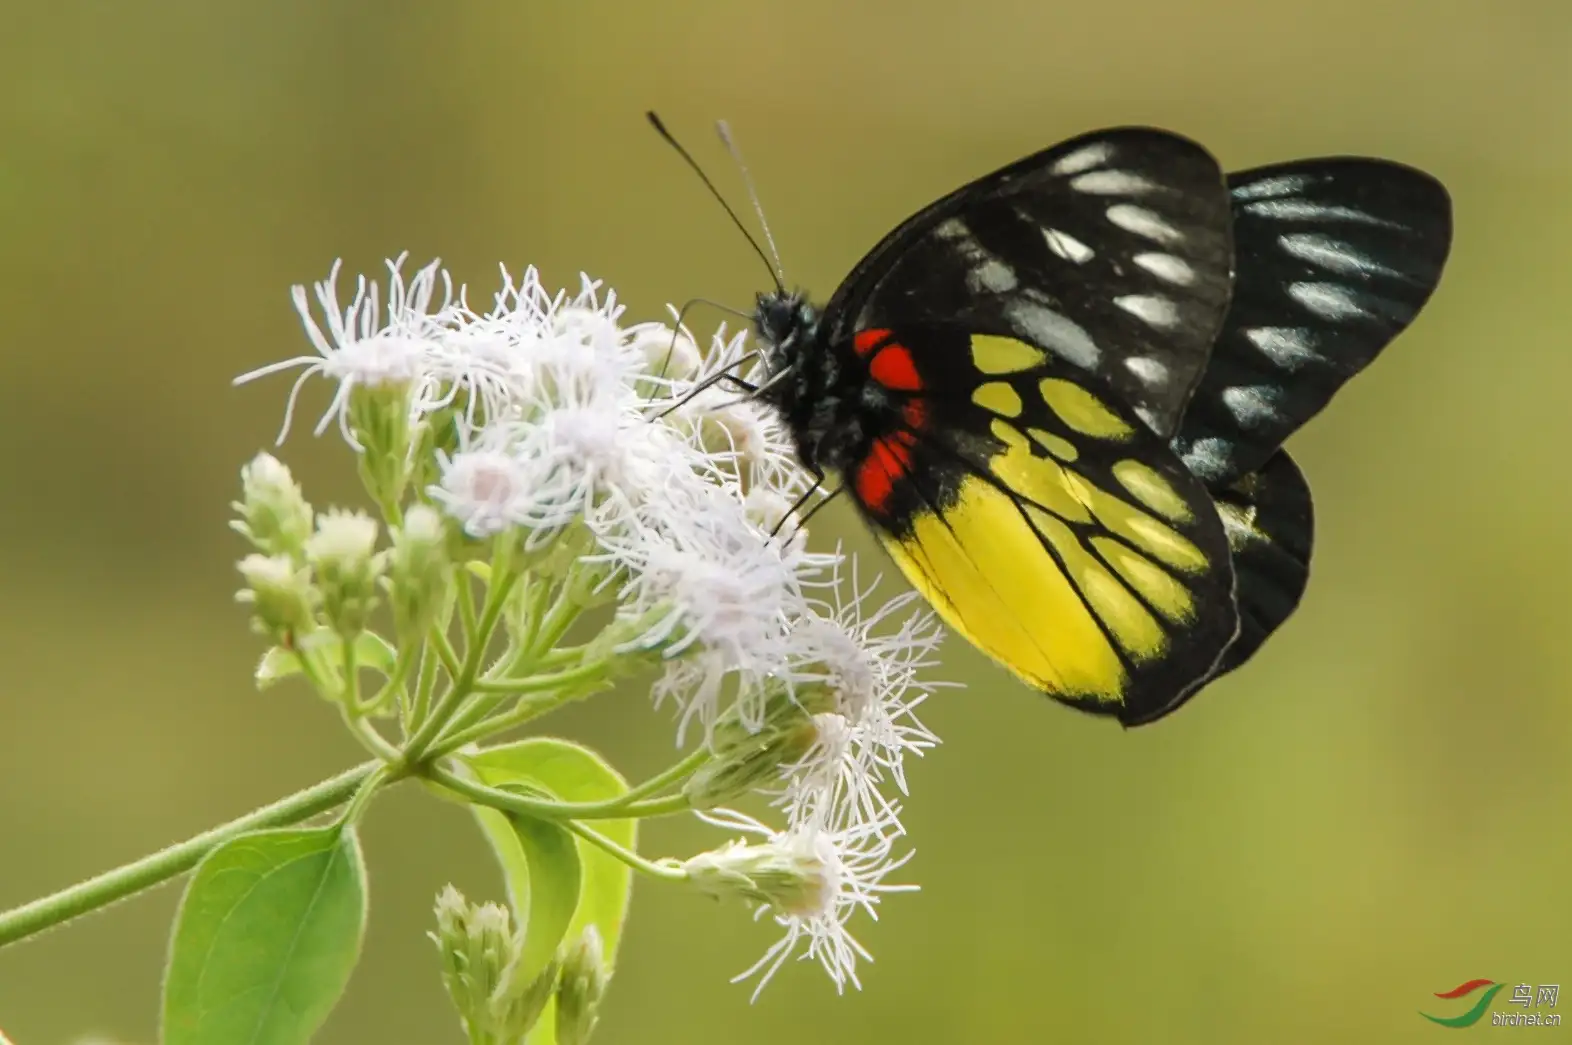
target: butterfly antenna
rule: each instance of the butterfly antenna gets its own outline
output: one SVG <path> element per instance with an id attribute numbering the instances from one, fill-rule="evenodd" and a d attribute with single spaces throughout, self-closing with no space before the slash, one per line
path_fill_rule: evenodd
<path id="1" fill-rule="evenodd" d="M 736 227 L 744 236 L 751 247 L 769 269 L 779 291 L 785 293 L 785 286 L 775 265 L 743 223 L 740 218 L 693 157 L 674 137 L 654 111 L 646 111 L 646 117 L 656 131 L 682 158 L 698 176 L 714 198 L 719 202 Z"/>
<path id="2" fill-rule="evenodd" d="M 773 260 L 773 272 L 778 287 L 784 287 L 784 269 L 780 255 L 767 221 L 753 180 L 739 148 L 736 144 L 728 124 L 723 120 L 717 123 L 718 134 L 740 171 L 748 195 Z"/>

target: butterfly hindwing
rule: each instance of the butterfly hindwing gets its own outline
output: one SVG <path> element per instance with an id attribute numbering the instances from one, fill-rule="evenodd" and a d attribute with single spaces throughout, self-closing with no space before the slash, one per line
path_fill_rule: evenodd
<path id="1" fill-rule="evenodd" d="M 1229 201 L 1222 172 L 1207 150 L 1182 136 L 1146 128 L 1122 128 L 1083 135 L 1018 161 L 959 189 L 909 218 L 872 250 L 844 281 L 824 311 L 829 342 L 845 343 L 859 330 L 903 324 L 952 324 L 979 333 L 1014 337 L 1051 352 L 1062 362 L 1095 375 L 1162 437 L 1171 438 L 1204 368 L 1227 307 L 1233 263 Z"/>
<path id="2" fill-rule="evenodd" d="M 1173 708 L 1209 674 L 1238 629 L 1226 530 L 1204 487 L 1106 384 L 1029 343 L 954 326 L 907 325 L 861 331 L 854 344 L 898 417 L 846 471 L 848 489 L 910 580 L 954 629 L 1027 681 L 1058 700 L 1132 725 L 1154 720 Z"/>
<path id="3" fill-rule="evenodd" d="M 1261 469 L 1240 478 L 1213 496 L 1227 532 L 1234 565 L 1241 631 L 1212 673 L 1210 682 L 1244 664 L 1296 609 L 1308 583 L 1314 525 L 1311 493 L 1305 478 L 1286 450 L 1278 449 Z"/>
<path id="4" fill-rule="evenodd" d="M 1322 409 L 1341 386 L 1411 323 L 1438 284 L 1451 241 L 1451 207 L 1447 191 L 1432 177 L 1403 165 L 1371 159 L 1331 158 L 1279 164 L 1229 175 L 1237 271 L 1231 305 L 1207 367 L 1190 402 L 1174 446 L 1194 473 L 1217 488 L 1261 468 L 1289 435 Z"/>

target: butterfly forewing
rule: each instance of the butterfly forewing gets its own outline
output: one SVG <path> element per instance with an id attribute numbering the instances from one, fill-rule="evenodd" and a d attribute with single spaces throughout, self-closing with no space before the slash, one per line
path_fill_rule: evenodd
<path id="1" fill-rule="evenodd" d="M 946 326 L 907 325 L 864 331 L 857 340 L 876 381 L 886 376 L 901 419 L 847 470 L 848 487 L 904 572 L 954 629 L 1039 689 L 1068 704 L 1137 725 L 1164 715 L 1208 675 L 1237 631 L 1232 568 L 1224 527 L 1204 487 L 1106 384 L 1025 341 Z"/>
<path id="2" fill-rule="evenodd" d="M 1160 436 L 1171 439 L 1201 375 L 1228 305 L 1232 264 L 1229 202 L 1222 172 L 1208 152 L 1187 138 L 1154 129 L 1126 128 L 1088 134 L 1035 154 L 961 188 L 908 219 L 863 259 L 830 301 L 825 313 L 831 341 L 846 342 L 859 330 L 906 324 L 955 324 L 974 332 L 1014 337 L 1051 352 L 1060 362 L 1093 374 Z"/>
<path id="3" fill-rule="evenodd" d="M 1286 438 L 1324 407 L 1338 389 L 1411 323 L 1438 283 L 1451 243 L 1451 212 L 1448 194 L 1434 178 L 1406 166 L 1370 159 L 1332 158 L 1283 164 L 1230 174 L 1237 273 L 1229 312 L 1174 445 L 1191 470 L 1216 489 L 1262 467 Z"/>

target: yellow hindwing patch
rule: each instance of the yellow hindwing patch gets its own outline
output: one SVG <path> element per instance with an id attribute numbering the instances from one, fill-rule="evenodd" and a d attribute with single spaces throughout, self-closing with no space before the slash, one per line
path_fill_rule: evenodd
<path id="1" fill-rule="evenodd" d="M 1180 646 L 1194 628 L 1211 627 L 1204 640 L 1221 648 L 1216 615 L 1198 600 L 1231 593 L 1231 579 L 1187 533 L 1198 523 L 1196 493 L 1138 457 L 1164 451 L 1093 394 L 1067 379 L 1026 377 L 982 382 L 973 390 L 972 401 L 993 414 L 988 429 L 1001 447 L 943 501 L 942 509 L 917 512 L 899 534 L 885 534 L 885 544 L 905 574 L 949 626 L 1029 683 L 1063 699 L 1089 706 L 1124 706 L 1139 678 L 1147 678 L 1141 706 L 1163 698 L 1162 666 L 1172 657 L 1201 656 Z M 989 363 L 1000 370 L 1026 359 L 1001 344 Z"/>

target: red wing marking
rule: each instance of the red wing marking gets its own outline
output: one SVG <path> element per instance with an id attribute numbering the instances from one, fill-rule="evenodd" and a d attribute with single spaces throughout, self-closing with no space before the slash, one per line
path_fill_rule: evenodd
<path id="1" fill-rule="evenodd" d="M 859 466 L 855 478 L 855 486 L 858 499 L 867 507 L 876 511 L 882 509 L 894 489 L 896 483 L 904 477 L 911 461 L 911 448 L 915 443 L 915 438 L 911 433 L 902 431 L 891 437 L 882 437 L 875 440 L 868 455 Z"/>
<path id="2" fill-rule="evenodd" d="M 924 387 L 910 352 L 905 346 L 895 343 L 887 343 L 873 358 L 870 365 L 870 375 L 881 385 L 888 389 L 902 391 L 917 391 Z"/>
<path id="3" fill-rule="evenodd" d="M 866 357 L 892 337 L 892 331 L 883 328 L 861 330 L 854 335 L 853 343 L 854 349 L 860 357 Z"/>
<path id="4" fill-rule="evenodd" d="M 926 421 L 927 408 L 925 402 L 920 399 L 910 399 L 903 405 L 903 417 L 908 427 L 913 430 L 918 430 L 922 429 Z"/>

